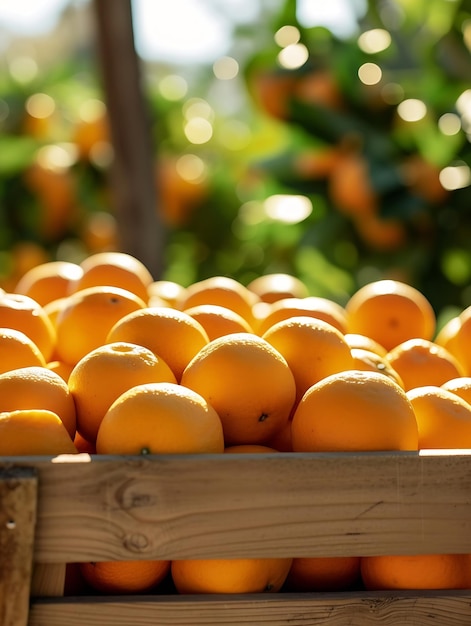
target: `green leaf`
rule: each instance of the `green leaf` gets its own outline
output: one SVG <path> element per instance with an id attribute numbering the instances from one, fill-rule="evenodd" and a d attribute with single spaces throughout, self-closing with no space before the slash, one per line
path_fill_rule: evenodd
<path id="1" fill-rule="evenodd" d="M 18 174 L 31 164 L 34 158 L 37 149 L 39 145 L 37 141 L 31 137 L 21 136 L 4 136 L 0 138 L 0 175 L 7 176 Z"/>

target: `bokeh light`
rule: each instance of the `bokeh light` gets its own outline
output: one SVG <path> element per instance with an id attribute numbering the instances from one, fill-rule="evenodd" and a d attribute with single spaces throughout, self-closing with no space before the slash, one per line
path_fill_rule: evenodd
<path id="1" fill-rule="evenodd" d="M 264 203 L 264 209 L 267 216 L 274 220 L 286 223 L 299 223 L 308 217 L 312 211 L 312 203 L 308 197 L 300 195 L 276 194 L 267 198 Z"/>
<path id="2" fill-rule="evenodd" d="M 233 57 L 227 56 L 223 56 L 216 60 L 213 66 L 213 70 L 214 74 L 218 79 L 223 80 L 232 80 L 238 75 L 239 71 L 239 65 L 237 61 Z"/>
<path id="3" fill-rule="evenodd" d="M 374 85 L 380 82 L 382 78 L 382 70 L 377 64 L 373 63 L 365 63 L 360 67 L 358 71 L 358 75 L 362 83 L 366 85 Z"/>
<path id="4" fill-rule="evenodd" d="M 188 91 L 188 83 L 183 77 L 175 74 L 169 74 L 160 80 L 158 87 L 160 93 L 167 101 L 178 101 L 185 97 Z"/>
<path id="5" fill-rule="evenodd" d="M 309 58 L 309 52 L 306 46 L 300 43 L 291 44 L 283 48 L 278 55 L 278 61 L 281 66 L 286 69 L 297 69 L 303 66 Z"/>
<path id="6" fill-rule="evenodd" d="M 398 115 L 405 121 L 410 122 L 415 122 L 419 121 L 425 117 L 427 112 L 427 108 L 425 104 L 422 100 L 416 99 L 410 99 L 403 100 L 398 106 L 397 111 Z"/>
<path id="7" fill-rule="evenodd" d="M 376 28 L 363 32 L 358 38 L 358 45 L 363 52 L 371 54 L 378 53 L 388 48 L 391 44 L 391 35 L 387 30 L 380 28 Z"/>

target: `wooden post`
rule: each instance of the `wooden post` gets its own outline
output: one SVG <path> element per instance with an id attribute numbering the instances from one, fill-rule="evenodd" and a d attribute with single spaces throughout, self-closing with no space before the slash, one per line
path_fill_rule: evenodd
<path id="1" fill-rule="evenodd" d="M 34 469 L 14 468 L 0 471 L 0 625 L 5 626 L 27 626 L 29 607 L 36 519 L 37 479 Z"/>
<path id="2" fill-rule="evenodd" d="M 160 277 L 163 267 L 164 228 L 158 214 L 153 159 L 153 149 L 149 116 L 142 89 L 140 64 L 135 48 L 134 41 L 131 0 L 94 0 L 97 28 L 98 50 L 100 55 L 106 102 L 110 121 L 114 155 L 111 180 L 121 250 L 141 259 L 156 279 Z"/>

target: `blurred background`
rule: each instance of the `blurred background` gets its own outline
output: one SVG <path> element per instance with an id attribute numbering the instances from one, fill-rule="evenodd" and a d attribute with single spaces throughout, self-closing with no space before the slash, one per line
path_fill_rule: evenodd
<path id="1" fill-rule="evenodd" d="M 132 0 L 134 42 L 142 73 L 142 94 L 149 112 L 155 206 L 164 263 L 158 277 L 186 285 L 211 275 L 226 274 L 246 283 L 262 273 L 285 272 L 301 277 L 312 293 L 343 302 L 363 283 L 390 276 L 416 285 L 429 298 L 442 323 L 471 302 L 471 0 L 328 0 L 174 0 L 170 3 Z M 110 169 L 115 159 L 105 93 L 97 50 L 97 23 L 92 0 L 0 0 L 0 286 L 10 291 L 26 269 L 50 259 L 79 261 L 93 252 L 120 248 L 119 225 L 110 185 Z"/>

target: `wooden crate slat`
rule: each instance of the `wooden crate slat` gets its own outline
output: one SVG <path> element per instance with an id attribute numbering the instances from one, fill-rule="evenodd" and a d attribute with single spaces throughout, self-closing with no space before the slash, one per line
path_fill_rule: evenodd
<path id="1" fill-rule="evenodd" d="M 144 626 L 155 624 L 166 626 L 239 626 L 246 623 L 255 626 L 435 626 L 469 626 L 470 620 L 471 592 L 352 592 L 321 594 L 256 594 L 252 596 L 188 597 L 143 596 L 139 597 L 69 599 L 33 601 L 29 626 Z"/>
<path id="2" fill-rule="evenodd" d="M 28 461 L 39 473 L 39 497 L 35 560 L 40 563 L 59 563 L 76 561 L 145 558 L 187 558 L 273 556 L 307 556 L 388 553 L 471 552 L 471 454 L 465 453 L 426 455 L 414 453 L 227 455 L 190 455 L 143 457 L 90 457 L 86 455 L 71 456 L 61 460 L 40 459 Z"/>
<path id="3" fill-rule="evenodd" d="M 0 470 L 0 625 L 5 626 L 26 626 L 28 619 L 30 584 L 33 559 L 33 548 L 36 514 L 37 479 L 33 468 L 13 468 L 5 470 Z"/>

